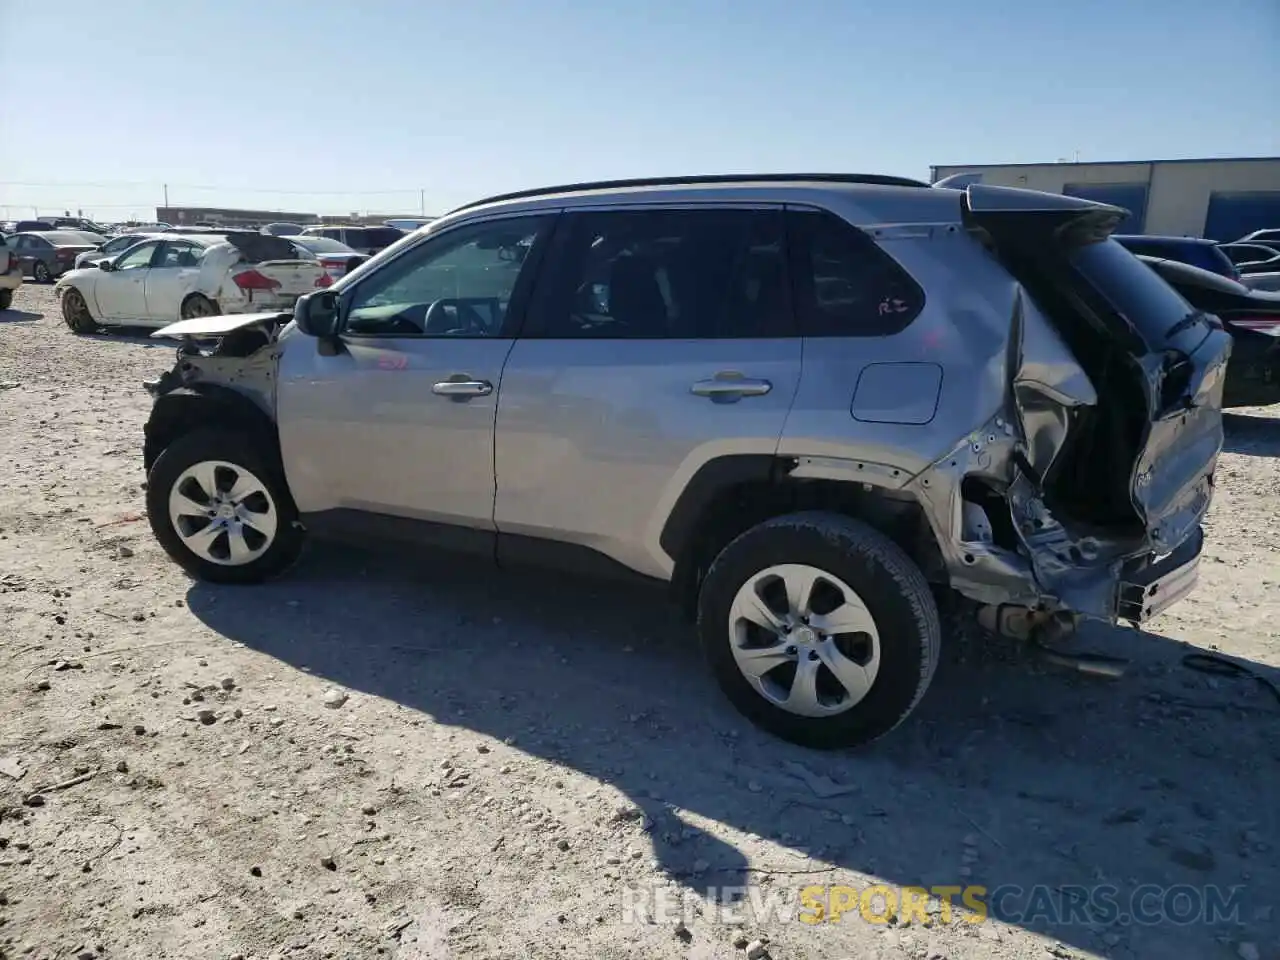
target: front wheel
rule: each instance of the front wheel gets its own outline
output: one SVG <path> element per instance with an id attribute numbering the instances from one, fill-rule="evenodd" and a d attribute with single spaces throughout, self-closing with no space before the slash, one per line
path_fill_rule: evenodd
<path id="1" fill-rule="evenodd" d="M 7 310 L 11 307 L 13 298 L 13 290 L 9 288 L 0 288 L 0 311 Z"/>
<path id="2" fill-rule="evenodd" d="M 78 334 L 86 334 L 94 332 L 97 328 L 97 324 L 90 313 L 83 295 L 79 290 L 70 286 L 63 294 L 61 303 L 64 320 L 69 329 Z"/>
<path id="3" fill-rule="evenodd" d="M 262 443 L 245 434 L 216 430 L 201 430 L 178 438 L 158 456 L 148 476 L 147 505 L 152 532 L 170 557 L 196 578 L 218 583 L 257 583 L 285 571 L 299 556 L 305 538 L 279 464 Z"/>
<path id="4" fill-rule="evenodd" d="M 804 512 L 771 519 L 745 532 L 722 550 L 707 573 L 699 596 L 698 631 L 716 680 L 737 709 L 762 728 L 786 740 L 814 748 L 839 748 L 865 744 L 891 731 L 914 709 L 929 685 L 939 659 L 941 630 L 935 602 L 922 572 L 896 543 L 861 521 L 835 513 Z"/>

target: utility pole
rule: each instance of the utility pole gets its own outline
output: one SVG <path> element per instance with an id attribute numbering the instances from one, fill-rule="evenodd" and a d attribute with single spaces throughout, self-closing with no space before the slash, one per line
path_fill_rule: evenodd
<path id="1" fill-rule="evenodd" d="M 168 188 L 167 184 L 163 184 L 164 200 L 164 206 L 167 210 L 169 206 Z"/>
<path id="2" fill-rule="evenodd" d="M 425 216 L 425 190 L 420 188 L 420 215 Z"/>

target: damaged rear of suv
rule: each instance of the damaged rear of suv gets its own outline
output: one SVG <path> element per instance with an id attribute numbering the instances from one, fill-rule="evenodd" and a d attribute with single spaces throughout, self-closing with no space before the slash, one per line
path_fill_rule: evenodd
<path id="1" fill-rule="evenodd" d="M 867 742 L 895 727 L 924 695 L 940 654 L 939 603 L 958 598 L 994 630 L 1038 637 L 1088 618 L 1143 622 L 1193 588 L 1222 433 L 1221 398 L 1231 339 L 1214 316 L 1198 312 L 1109 236 L 1125 211 L 1075 198 L 983 186 L 951 191 L 895 178 L 842 175 L 763 175 L 584 184 L 492 198 L 456 211 L 285 315 L 193 318 L 156 333 L 186 338 L 176 367 L 148 387 L 157 399 L 145 434 L 149 513 L 158 540 L 193 575 L 222 582 L 261 581 L 291 564 L 307 533 L 375 537 L 478 551 L 504 565 L 525 562 L 622 573 L 665 584 L 694 617 L 711 667 L 725 694 L 751 720 L 787 739 L 821 748 Z"/>
<path id="2" fill-rule="evenodd" d="M 1146 620 L 1190 591 L 1202 542 L 1200 523 L 1209 505 L 1222 438 L 1221 403 L 1231 339 L 1216 317 L 1196 310 L 1109 236 L 1123 211 L 1083 204 L 1073 198 L 972 185 L 965 201 L 965 226 L 1019 283 L 1008 331 L 1007 406 L 954 458 L 976 467 L 961 478 L 961 567 L 952 571 L 958 590 L 984 600 L 982 583 L 965 584 L 971 570 L 993 573 L 1014 554 L 1022 560 L 1020 578 L 1041 594 L 1028 606 L 1043 613 L 1065 612 L 1104 619 Z M 1060 342 L 1052 345 L 1043 334 L 1053 331 Z"/>

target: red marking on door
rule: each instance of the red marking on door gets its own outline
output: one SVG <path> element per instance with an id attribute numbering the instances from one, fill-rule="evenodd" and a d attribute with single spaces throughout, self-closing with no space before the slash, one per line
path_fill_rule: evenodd
<path id="1" fill-rule="evenodd" d="M 407 368 L 408 364 L 408 357 L 401 355 L 383 355 L 378 358 L 378 364 L 379 369 L 388 370 L 402 370 Z"/>

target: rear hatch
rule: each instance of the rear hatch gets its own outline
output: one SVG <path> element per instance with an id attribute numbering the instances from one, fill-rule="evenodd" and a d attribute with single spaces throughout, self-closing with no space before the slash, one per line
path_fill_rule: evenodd
<path id="1" fill-rule="evenodd" d="M 1161 278 L 1109 236 L 1128 211 L 1077 198 L 975 184 L 966 189 L 965 220 L 1022 285 L 1066 341 L 1098 391 L 1098 404 L 1075 413 L 1064 447 L 1047 476 L 1033 478 L 1056 513 L 1114 536 L 1134 535 L 1136 546 L 1163 557 L 1196 535 L 1209 503 L 1217 460 L 1223 441 L 1221 406 L 1231 338 L 1212 315 L 1196 310 Z"/>

